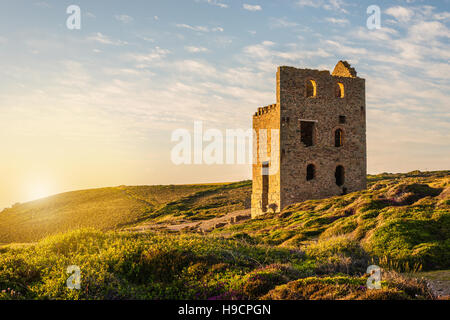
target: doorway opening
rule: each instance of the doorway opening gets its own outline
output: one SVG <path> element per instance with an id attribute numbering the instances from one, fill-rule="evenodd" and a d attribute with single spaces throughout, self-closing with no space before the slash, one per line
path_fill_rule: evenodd
<path id="1" fill-rule="evenodd" d="M 269 163 L 268 161 L 262 163 L 262 211 L 265 212 L 267 211 L 268 202 L 269 184 Z"/>
<path id="2" fill-rule="evenodd" d="M 335 174 L 336 185 L 341 186 L 344 184 L 345 177 L 344 174 L 344 167 L 340 165 L 336 167 Z"/>

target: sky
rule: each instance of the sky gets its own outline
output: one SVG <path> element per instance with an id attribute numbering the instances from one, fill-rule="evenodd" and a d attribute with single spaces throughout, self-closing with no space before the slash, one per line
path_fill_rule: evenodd
<path id="1" fill-rule="evenodd" d="M 250 128 L 252 115 L 258 107 L 275 103 L 275 69 L 280 65 L 331 70 L 339 60 L 347 60 L 366 81 L 368 173 L 449 169 L 450 157 L 450 31 L 450 0 L 426 1 L 275 0 L 271 1 L 205 0 L 124 1 L 0 0 L 0 208 L 65 191 L 107 186 L 169 184 L 234 181 L 251 178 L 250 164 L 206 164 L 176 165 L 171 161 L 172 133 L 180 127 L 192 131 L 195 121 L 202 121 L 204 128 L 228 129 Z M 68 29 L 66 22 L 70 15 L 65 11 L 70 4 L 80 7 L 80 29 Z M 381 28 L 369 30 L 367 9 L 371 4 L 380 7 Z"/>

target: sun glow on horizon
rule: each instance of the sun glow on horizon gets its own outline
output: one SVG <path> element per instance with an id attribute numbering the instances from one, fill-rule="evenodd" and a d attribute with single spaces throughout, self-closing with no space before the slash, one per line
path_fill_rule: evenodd
<path id="1" fill-rule="evenodd" d="M 40 199 L 45 198 L 55 193 L 51 185 L 48 181 L 44 180 L 37 180 L 30 182 L 27 186 L 27 197 L 26 202 Z"/>

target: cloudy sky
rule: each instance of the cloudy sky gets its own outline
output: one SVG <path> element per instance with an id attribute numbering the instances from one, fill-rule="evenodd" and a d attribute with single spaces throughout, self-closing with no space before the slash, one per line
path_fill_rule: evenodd
<path id="1" fill-rule="evenodd" d="M 5 0 L 0 2 L 0 208 L 53 193 L 84 188 L 120 185 L 186 183 L 233 181 L 250 178 L 250 165 L 174 165 L 171 161 L 171 134 L 177 127 L 192 130 L 194 121 L 202 120 L 204 128 L 250 128 L 252 114 L 258 106 L 275 103 L 275 73 L 278 65 L 331 70 L 339 59 L 348 60 L 366 82 L 367 105 L 368 169 L 370 173 L 447 169 L 450 162 L 450 40 L 450 1 L 411 1 L 289 0 L 264 1 L 212 0 L 117 1 Z M 366 25 L 368 5 L 377 4 L 381 10 L 381 29 L 369 30 Z M 67 6 L 77 4 L 81 10 L 81 30 L 67 29 Z"/>

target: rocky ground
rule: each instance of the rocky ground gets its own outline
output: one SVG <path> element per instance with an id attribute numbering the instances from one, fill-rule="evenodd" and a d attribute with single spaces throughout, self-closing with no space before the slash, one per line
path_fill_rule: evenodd
<path id="1" fill-rule="evenodd" d="M 437 270 L 439 271 L 421 272 L 412 274 L 409 276 L 416 278 L 423 279 L 427 282 L 428 286 L 432 292 L 438 299 L 442 299 L 449 300 L 450 298 L 450 270 Z"/>
<path id="2" fill-rule="evenodd" d="M 250 209 L 231 212 L 221 217 L 216 217 L 211 219 L 198 221 L 189 221 L 181 220 L 174 224 L 172 223 L 147 223 L 141 224 L 135 227 L 129 228 L 126 230 L 137 232 L 144 232 L 153 229 L 166 229 L 172 231 L 180 231 L 184 230 L 194 232 L 198 232 L 202 233 L 209 232 L 213 230 L 227 225 L 238 224 L 243 222 L 251 218 Z"/>

